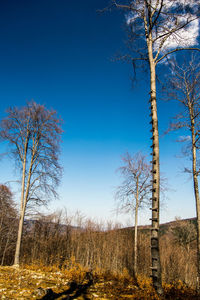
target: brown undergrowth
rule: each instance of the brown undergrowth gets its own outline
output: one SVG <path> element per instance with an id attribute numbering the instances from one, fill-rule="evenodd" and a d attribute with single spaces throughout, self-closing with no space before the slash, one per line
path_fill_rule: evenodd
<path id="1" fill-rule="evenodd" d="M 164 291 L 165 295 L 163 298 L 159 298 L 156 294 L 152 286 L 151 279 L 139 275 L 136 279 L 131 278 L 128 274 L 127 270 L 124 270 L 123 274 L 112 274 L 98 269 L 91 271 L 83 267 L 72 259 L 66 262 L 61 269 L 55 265 L 47 267 L 39 263 L 28 265 L 23 265 L 19 268 L 9 267 L 5 266 L 0 268 L 0 291 L 1 299 L 69 299 L 117 299 L 153 299 L 157 300 L 162 299 L 200 299 L 194 290 L 189 288 L 180 281 L 178 281 L 172 284 L 164 284 Z"/>

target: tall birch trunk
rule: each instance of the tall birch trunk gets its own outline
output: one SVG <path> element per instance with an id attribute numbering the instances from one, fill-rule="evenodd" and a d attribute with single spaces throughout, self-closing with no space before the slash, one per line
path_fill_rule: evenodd
<path id="1" fill-rule="evenodd" d="M 16 245 L 16 249 L 15 253 L 14 264 L 15 266 L 19 266 L 20 259 L 19 261 L 20 256 L 21 242 L 22 240 L 23 228 L 25 213 L 28 200 L 29 191 L 31 178 L 33 164 L 35 152 L 35 146 L 34 144 L 33 148 L 30 165 L 29 168 L 28 177 L 26 185 L 26 193 L 25 190 L 25 178 L 26 164 L 26 160 L 28 145 L 28 141 L 25 148 L 25 154 L 23 167 L 22 186 L 22 192 L 23 200 L 21 197 L 21 208 L 19 225 L 17 242 Z M 25 164 L 25 169 L 24 167 Z M 24 194 L 25 191 L 25 196 Z"/>
<path id="2" fill-rule="evenodd" d="M 159 294 L 163 293 L 162 285 L 161 270 L 160 258 L 159 245 L 159 211 L 160 189 L 160 185 L 159 150 L 159 145 L 158 122 L 157 112 L 156 93 L 156 72 L 155 70 L 156 66 L 153 57 L 152 40 L 151 33 L 147 42 L 148 46 L 148 50 L 150 69 L 150 78 L 151 96 L 150 100 L 151 106 L 151 113 L 152 135 L 152 139 L 153 143 L 151 147 L 152 147 L 152 215 L 151 222 L 152 220 L 151 237 L 151 254 L 152 264 L 151 268 L 152 272 L 153 285 L 156 290 Z"/>
<path id="3" fill-rule="evenodd" d="M 136 277 L 137 273 L 137 255 L 138 257 L 137 251 L 138 253 L 137 249 L 137 245 L 138 243 L 137 241 L 138 225 L 138 213 L 139 201 L 138 197 L 139 199 L 138 190 L 138 179 L 137 177 L 136 190 L 136 199 L 135 216 L 135 223 L 134 240 L 134 274 Z"/>
<path id="4" fill-rule="evenodd" d="M 196 150 L 195 131 L 195 126 L 194 115 L 192 107 L 189 106 L 190 116 L 191 124 L 192 144 L 192 167 L 193 177 L 194 191 L 196 203 L 196 207 L 197 223 L 197 288 L 198 292 L 200 288 L 199 284 L 200 276 L 200 203 L 199 194 L 198 179 L 196 166 L 197 166 Z"/>
<path id="5" fill-rule="evenodd" d="M 16 249 L 14 263 L 15 266 L 19 266 L 19 261 L 21 245 L 23 231 L 23 227 L 25 214 L 28 198 L 29 191 L 30 185 L 31 174 L 32 170 L 33 162 L 33 157 L 32 155 L 31 164 L 29 170 L 27 183 L 26 190 L 26 191 L 23 202 L 23 206 L 22 210 L 20 214 L 20 219 L 19 223 L 18 236 L 16 245 Z"/>
<path id="6" fill-rule="evenodd" d="M 25 214 L 26 206 L 25 203 L 20 214 L 19 226 L 18 231 L 18 235 L 17 239 L 15 255 L 14 260 L 14 266 L 19 266 L 19 260 L 20 254 L 21 244 L 23 229 L 24 218 Z"/>
<path id="7" fill-rule="evenodd" d="M 25 185 L 26 168 L 27 156 L 28 144 L 28 140 L 29 132 L 27 127 L 27 134 L 25 144 L 23 162 L 22 176 L 21 189 L 21 194 L 20 213 L 20 217 L 18 230 L 18 234 L 17 238 L 15 254 L 14 259 L 14 266 L 19 266 L 19 260 L 21 244 L 23 230 L 23 226 L 25 213 L 26 205 L 24 197 Z"/>

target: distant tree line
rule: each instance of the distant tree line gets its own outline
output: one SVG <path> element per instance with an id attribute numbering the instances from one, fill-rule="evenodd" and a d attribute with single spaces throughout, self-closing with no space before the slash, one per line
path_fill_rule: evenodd
<path id="1" fill-rule="evenodd" d="M 73 267 L 73 263 L 76 262 L 91 271 L 100 270 L 103 272 L 120 274 L 127 273 L 132 276 L 134 275 L 134 227 L 123 228 L 118 224 L 105 224 L 97 223 L 78 214 L 74 216 L 65 216 L 65 213 L 58 212 L 47 216 L 40 215 L 35 221 L 31 220 L 25 223 L 22 239 L 21 256 L 21 265 L 29 264 L 40 265 L 51 267 L 55 265 L 61 269 L 66 269 Z M 170 283 L 174 281 L 181 280 L 189 286 L 195 288 L 197 271 L 196 260 L 196 223 L 192 220 L 185 221 L 180 220 L 161 226 L 161 259 L 163 274 L 163 279 L 166 283 Z M 7 265 L 13 264 L 16 242 L 16 235 L 18 228 L 16 221 L 14 221 L 8 226 L 5 225 L 10 221 L 10 217 L 8 209 L 4 215 L 4 221 L 5 227 L 0 232 L 0 264 Z M 150 276 L 150 267 L 151 263 L 150 250 L 150 234 L 149 227 L 145 226 L 138 229 L 137 254 L 137 273 L 141 276 Z"/>

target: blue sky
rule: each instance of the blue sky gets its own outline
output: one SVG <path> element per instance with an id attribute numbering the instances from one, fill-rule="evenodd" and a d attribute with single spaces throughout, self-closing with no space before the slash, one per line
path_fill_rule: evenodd
<path id="1" fill-rule="evenodd" d="M 18 0 L 9 0 L 0 2 L 0 117 L 5 116 L 5 109 L 9 106 L 25 104 L 27 100 L 33 99 L 37 102 L 45 105 L 49 108 L 53 107 L 64 120 L 61 162 L 64 168 L 62 182 L 59 188 L 60 200 L 49 204 L 49 210 L 58 209 L 65 207 L 70 211 L 80 210 L 84 215 L 101 220 L 117 220 L 125 222 L 130 216 L 116 216 L 112 211 L 114 207 L 114 195 L 115 187 L 121 182 L 116 170 L 121 165 L 120 158 L 126 151 L 134 153 L 140 150 L 149 156 L 150 148 L 150 133 L 148 100 L 149 96 L 148 74 L 144 74 L 147 78 L 132 88 L 132 66 L 124 62 L 112 61 L 116 54 L 125 52 L 124 16 L 116 11 L 99 14 L 97 10 L 105 7 L 109 2 L 102 0 L 91 1 L 39 0 L 32 1 Z M 182 172 L 185 160 L 174 157 L 180 153 L 180 144 L 174 143 L 177 134 L 162 137 L 160 141 L 161 153 L 161 170 L 168 179 L 171 189 L 161 213 L 161 222 L 173 220 L 176 215 L 183 218 L 195 216 L 195 210 L 192 183 Z M 158 101 L 159 128 L 161 134 L 166 128 L 170 118 L 178 108 L 171 103 Z M 13 171 L 13 162 L 4 158 L 1 162 L 1 170 L 0 179 L 2 183 L 15 179 L 16 175 Z M 147 223 L 150 216 L 148 211 L 140 216 L 140 224 Z M 1 152 L 5 151 L 5 145 L 1 143 Z"/>

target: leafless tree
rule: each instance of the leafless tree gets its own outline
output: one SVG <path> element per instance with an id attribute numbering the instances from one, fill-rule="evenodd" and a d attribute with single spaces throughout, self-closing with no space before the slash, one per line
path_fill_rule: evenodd
<path id="1" fill-rule="evenodd" d="M 147 204 L 151 205 L 149 200 L 151 191 L 151 168 L 149 164 L 147 164 L 145 156 L 140 152 L 139 152 L 132 156 L 128 153 L 124 156 L 122 158 L 124 165 L 118 169 L 123 177 L 122 185 L 117 188 L 116 196 L 118 209 L 119 212 L 135 212 L 135 217 L 134 240 L 134 271 L 135 277 L 137 274 L 137 243 L 138 211 L 143 205 Z"/>
<path id="2" fill-rule="evenodd" d="M 198 43 L 197 41 L 199 25 L 198 17 L 199 5 L 199 1 L 192 0 L 188 2 L 184 0 L 180 1 L 176 0 L 138 0 L 132 1 L 128 0 L 121 3 L 113 0 L 112 5 L 117 8 L 122 9 L 126 12 L 126 22 L 130 29 L 129 34 L 130 55 L 126 55 L 135 67 L 137 62 L 147 62 L 150 73 L 150 103 L 151 113 L 152 135 L 153 144 L 152 145 L 152 172 L 153 178 L 152 183 L 152 220 L 151 241 L 152 271 L 153 285 L 159 294 L 163 294 L 162 286 L 161 269 L 159 249 L 159 207 L 160 191 L 159 150 L 158 118 L 157 115 L 156 84 L 157 68 L 158 64 L 164 61 L 170 55 L 182 50 L 200 50 L 200 49 L 195 47 Z"/>
<path id="3" fill-rule="evenodd" d="M 34 102 L 31 102 L 22 108 L 12 107 L 7 110 L 7 116 L 2 121 L 0 134 L 2 139 L 8 142 L 14 159 L 20 171 L 21 183 L 21 197 L 19 225 L 15 256 L 14 265 L 19 265 L 20 249 L 22 237 L 24 219 L 26 211 L 28 205 L 35 204 L 46 204 L 51 197 L 57 195 L 55 189 L 59 182 L 61 171 L 58 159 L 61 131 L 61 120 L 57 117 L 56 112 Z"/>
<path id="4" fill-rule="evenodd" d="M 174 119 L 171 123 L 168 131 L 175 130 L 183 128 L 190 132 L 189 136 L 182 137 L 180 141 L 182 142 L 186 141 L 188 146 L 186 151 L 183 152 L 193 158 L 192 159 L 192 166 L 191 170 L 185 167 L 186 172 L 192 173 L 193 178 L 194 192 L 196 204 L 197 224 L 197 262 L 198 270 L 197 283 L 197 287 L 199 290 L 200 266 L 200 203 L 199 188 L 198 177 L 200 173 L 199 161 L 200 149 L 200 60 L 192 54 L 190 61 L 180 65 L 177 61 L 171 60 L 171 75 L 166 83 L 167 87 L 167 94 L 170 100 L 177 100 L 181 105 L 181 111 Z"/>

